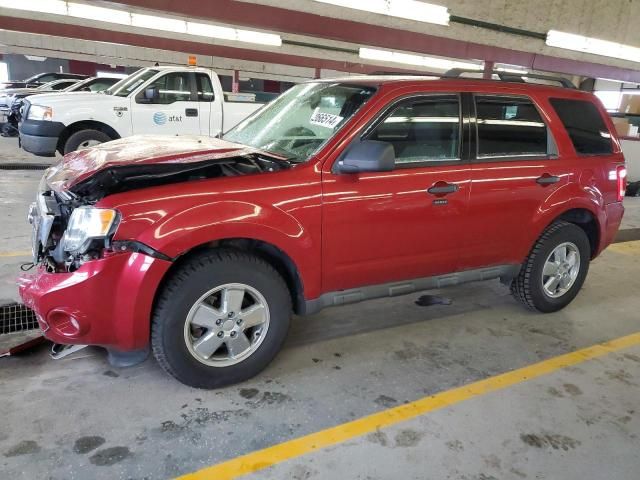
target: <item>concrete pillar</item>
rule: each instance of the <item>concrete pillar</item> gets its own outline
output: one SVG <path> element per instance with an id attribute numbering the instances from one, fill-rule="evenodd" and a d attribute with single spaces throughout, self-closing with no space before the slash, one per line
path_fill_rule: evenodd
<path id="1" fill-rule="evenodd" d="M 321 68 L 317 68 L 317 67 L 315 68 L 314 79 L 320 79 L 321 77 Z"/>
<path id="2" fill-rule="evenodd" d="M 484 68 L 483 77 L 485 79 L 489 79 L 489 81 L 492 77 L 492 72 L 494 68 L 495 62 L 493 61 L 488 61 L 486 60 L 484 64 Z"/>
<path id="3" fill-rule="evenodd" d="M 232 93 L 239 93 L 240 87 L 240 81 L 239 77 L 240 75 L 238 70 L 234 70 L 233 74 L 232 85 Z"/>

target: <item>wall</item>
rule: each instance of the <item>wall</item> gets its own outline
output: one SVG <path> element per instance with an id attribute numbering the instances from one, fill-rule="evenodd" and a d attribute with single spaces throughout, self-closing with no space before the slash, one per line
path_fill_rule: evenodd
<path id="1" fill-rule="evenodd" d="M 59 72 L 61 67 L 63 72 L 69 72 L 69 61 L 60 59 L 52 59 L 48 58 L 44 61 L 37 61 L 29 60 L 23 55 L 4 54 L 3 61 L 7 63 L 8 68 L 9 78 L 13 80 L 21 80 L 42 72 Z"/>

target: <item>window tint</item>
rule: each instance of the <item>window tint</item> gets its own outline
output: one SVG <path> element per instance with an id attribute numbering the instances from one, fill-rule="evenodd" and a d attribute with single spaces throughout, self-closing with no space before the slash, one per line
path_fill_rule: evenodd
<path id="1" fill-rule="evenodd" d="M 198 101 L 211 102 L 214 98 L 213 87 L 210 79 L 208 75 L 201 73 L 197 73 L 196 76 L 198 97 Z"/>
<path id="2" fill-rule="evenodd" d="M 159 92 L 159 97 L 149 103 L 158 104 L 169 104 L 180 101 L 191 101 L 190 72 L 173 72 L 162 76 L 146 87 L 146 89 L 153 88 L 157 88 Z M 144 90 L 141 94 L 144 95 Z"/>
<path id="3" fill-rule="evenodd" d="M 52 91 L 53 90 L 61 90 L 71 86 L 78 82 L 71 80 L 69 81 L 62 81 L 58 82 L 51 86 Z"/>
<path id="4" fill-rule="evenodd" d="M 549 99 L 552 105 L 565 127 L 578 154 L 612 154 L 612 149 L 611 136 L 597 107 L 591 102 L 579 100 L 559 99 Z"/>
<path id="5" fill-rule="evenodd" d="M 58 76 L 54 74 L 46 74 L 42 76 L 37 78 L 35 81 L 37 81 L 41 83 L 44 83 L 49 82 L 58 79 Z"/>
<path id="6" fill-rule="evenodd" d="M 478 157 L 533 155 L 546 155 L 548 146 L 546 125 L 532 102 L 524 98 L 489 96 L 475 96 L 476 101 L 478 152 Z"/>
<path id="7" fill-rule="evenodd" d="M 452 95 L 428 97 L 406 102 L 395 108 L 375 130 L 368 138 L 375 140 L 389 142 L 394 146 L 396 157 L 396 164 L 427 161 L 445 161 L 459 158 L 460 138 L 460 105 L 458 96 Z"/>

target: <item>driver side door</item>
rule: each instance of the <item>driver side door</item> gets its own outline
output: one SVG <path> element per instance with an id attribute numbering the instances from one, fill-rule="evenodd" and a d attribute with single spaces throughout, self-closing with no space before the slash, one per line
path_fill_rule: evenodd
<path id="1" fill-rule="evenodd" d="M 200 135 L 199 104 L 197 95 L 194 72 L 180 72 L 169 72 L 159 77 L 136 94 L 131 104 L 133 134 Z M 157 89 L 158 94 L 156 98 L 149 99 L 145 98 L 145 91 L 152 88 Z"/>
<path id="2" fill-rule="evenodd" d="M 333 291 L 439 275 L 456 271 L 467 217 L 470 179 L 470 167 L 463 154 L 461 101 L 459 95 L 426 94 L 398 101 L 379 116 L 362 138 L 392 143 L 396 157 L 394 171 L 350 174 L 323 172 L 323 270 L 323 291 Z"/>

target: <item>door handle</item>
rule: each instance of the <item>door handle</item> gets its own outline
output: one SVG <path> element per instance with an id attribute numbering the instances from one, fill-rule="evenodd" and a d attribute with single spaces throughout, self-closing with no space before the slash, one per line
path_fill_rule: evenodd
<path id="1" fill-rule="evenodd" d="M 196 108 L 186 108 L 185 111 L 185 115 L 188 117 L 197 117 L 198 115 L 198 109 Z"/>
<path id="2" fill-rule="evenodd" d="M 444 195 L 454 193 L 459 190 L 459 186 L 456 184 L 452 184 L 444 182 L 437 182 L 435 185 L 427 189 L 427 193 L 434 195 Z"/>
<path id="3" fill-rule="evenodd" d="M 548 185 L 557 183 L 560 181 L 560 177 L 547 174 L 545 174 L 540 177 L 536 179 L 536 183 L 540 184 L 541 185 Z"/>

